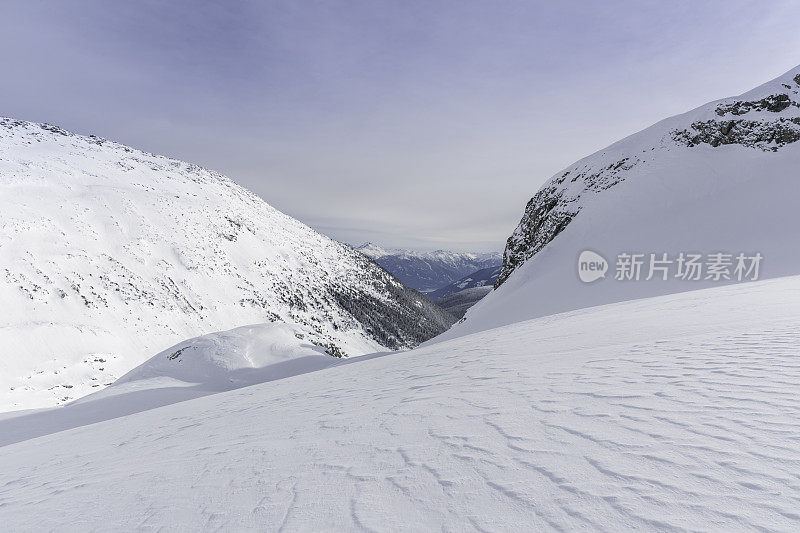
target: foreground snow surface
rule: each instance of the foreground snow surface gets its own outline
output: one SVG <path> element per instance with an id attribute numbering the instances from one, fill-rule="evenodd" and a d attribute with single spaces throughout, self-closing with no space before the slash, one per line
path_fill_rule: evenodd
<path id="1" fill-rule="evenodd" d="M 800 526 L 800 330 L 800 276 L 614 304 L 531 320 L 402 353 L 346 361 L 326 369 L 170 405 L 0 448 L 0 519 L 6 529 L 198 529 L 537 530 L 797 530 Z"/>

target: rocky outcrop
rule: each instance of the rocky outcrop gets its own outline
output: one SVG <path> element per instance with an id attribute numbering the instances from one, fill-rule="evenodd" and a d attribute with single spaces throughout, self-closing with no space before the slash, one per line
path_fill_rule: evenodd
<path id="1" fill-rule="evenodd" d="M 774 113 L 778 113 L 791 106 L 800 107 L 799 103 L 792 100 L 788 94 L 773 94 L 755 101 L 736 101 L 719 105 L 715 111 L 718 116 L 725 116 L 726 114 L 741 115 L 754 111 L 766 111 Z"/>
<path id="2" fill-rule="evenodd" d="M 783 146 L 800 140 L 800 117 L 782 118 L 772 121 L 733 120 L 725 121 L 711 120 L 691 123 L 690 128 L 674 131 L 673 136 L 675 141 L 690 147 L 705 143 L 715 147 L 732 144 L 737 144 L 763 150 L 776 151 Z"/>
<path id="3" fill-rule="evenodd" d="M 529 201 L 519 224 L 507 241 L 503 259 L 503 265 L 494 287 L 499 287 L 518 266 L 537 253 L 560 234 L 580 211 L 580 202 L 583 192 L 596 193 L 607 190 L 622 182 L 626 173 L 642 161 L 639 157 L 623 157 L 598 168 L 588 165 L 578 166 L 565 171 L 553 178 Z"/>

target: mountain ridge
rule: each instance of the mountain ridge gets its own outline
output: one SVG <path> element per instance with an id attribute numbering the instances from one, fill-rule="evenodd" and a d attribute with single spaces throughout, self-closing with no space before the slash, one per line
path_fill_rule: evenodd
<path id="1" fill-rule="evenodd" d="M 7 308 L 0 326 L 0 408 L 20 408 L 59 404 L 102 387 L 149 356 L 179 341 L 207 333 L 260 322 L 284 322 L 300 326 L 309 340 L 338 356 L 410 347 L 447 328 L 452 318 L 359 253 L 320 234 L 279 211 L 223 175 L 186 162 L 151 154 L 94 136 L 75 135 L 57 126 L 0 118 L 0 262 L 0 298 Z"/>
<path id="2" fill-rule="evenodd" d="M 444 250 L 422 252 L 405 249 L 391 248 L 386 248 L 367 242 L 353 248 L 369 257 L 408 286 L 423 292 L 430 292 L 443 287 L 471 273 L 484 268 L 492 267 L 501 263 L 501 255 L 497 252 L 456 252 Z"/>

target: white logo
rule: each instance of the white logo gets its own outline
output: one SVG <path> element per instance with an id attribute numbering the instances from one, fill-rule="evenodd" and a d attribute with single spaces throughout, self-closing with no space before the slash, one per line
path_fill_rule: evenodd
<path id="1" fill-rule="evenodd" d="M 586 250 L 580 254 L 578 261 L 578 273 L 582 282 L 589 283 L 605 277 L 608 267 L 608 262 L 600 255 L 592 251 Z"/>

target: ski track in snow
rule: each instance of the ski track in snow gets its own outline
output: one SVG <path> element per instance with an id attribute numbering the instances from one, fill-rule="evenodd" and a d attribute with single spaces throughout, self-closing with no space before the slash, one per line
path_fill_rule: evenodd
<path id="1" fill-rule="evenodd" d="M 324 528 L 366 530 L 639 530 L 796 531 L 800 526 L 800 363 L 799 356 L 800 278 L 796 277 L 604 306 L 528 321 L 407 352 L 350 363 L 312 373 L 193 400 L 0 448 L 0 520 L 9 529 L 221 529 L 318 530 Z"/>

